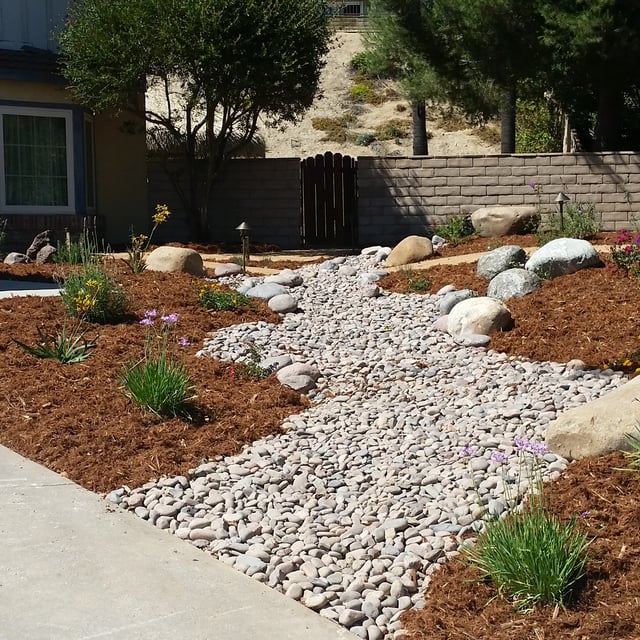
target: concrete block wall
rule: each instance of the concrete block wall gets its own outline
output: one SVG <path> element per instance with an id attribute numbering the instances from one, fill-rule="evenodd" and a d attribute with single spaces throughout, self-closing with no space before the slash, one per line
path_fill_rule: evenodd
<path id="1" fill-rule="evenodd" d="M 392 158 L 358 157 L 358 245 L 393 244 L 410 234 L 426 235 L 455 215 L 469 214 L 479 207 L 497 205 L 538 205 L 538 200 L 543 211 L 555 210 L 554 199 L 561 189 L 574 200 L 593 204 L 605 231 L 633 225 L 636 215 L 640 218 L 640 153 L 617 152 L 592 154 L 562 154 Z M 283 249 L 300 248 L 301 203 L 300 162 L 298 158 L 232 159 L 219 177 L 211 200 L 212 240 L 237 244 L 240 236 L 234 228 L 245 220 L 252 228 L 251 242 L 274 244 Z M 158 162 L 149 161 L 148 165 L 149 195 L 149 217 L 157 203 L 166 203 L 175 214 L 169 223 L 159 228 L 156 238 L 160 241 L 188 239 L 188 226 L 179 200 Z M 533 182 L 539 185 L 539 194 L 528 185 Z"/>
<path id="2" fill-rule="evenodd" d="M 563 191 L 574 200 L 594 204 L 604 230 L 615 230 L 632 224 L 635 216 L 640 213 L 640 154 L 628 152 L 590 154 L 493 155 L 487 156 L 390 158 L 358 157 L 359 213 L 359 245 L 394 244 L 407 235 L 426 235 L 455 215 L 470 214 L 479 207 L 498 205 L 537 205 L 538 201 L 543 210 L 550 211 L 555 208 L 553 201 L 559 191 Z M 529 183 L 539 184 L 539 196 Z"/>
<path id="3" fill-rule="evenodd" d="M 252 242 L 278 245 L 282 249 L 300 248 L 300 160 L 296 158 L 258 159 L 232 159 L 224 167 L 215 184 L 210 202 L 211 241 L 238 244 L 240 236 L 236 228 L 243 221 L 251 226 L 250 238 Z M 148 167 L 149 212 L 151 217 L 157 203 L 167 204 L 173 214 L 168 223 L 159 227 L 153 239 L 163 243 L 168 240 L 185 241 L 189 238 L 189 225 L 181 203 L 171 183 L 159 162 L 150 160 Z M 173 171 L 178 165 L 172 165 Z"/>

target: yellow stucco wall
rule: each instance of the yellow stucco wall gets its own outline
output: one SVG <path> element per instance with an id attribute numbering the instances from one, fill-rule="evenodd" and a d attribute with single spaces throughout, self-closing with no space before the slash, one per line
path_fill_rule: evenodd
<path id="1" fill-rule="evenodd" d="M 116 246 L 127 244 L 132 226 L 137 233 L 148 232 L 146 161 L 146 147 L 143 123 L 129 115 L 114 116 L 106 113 L 94 117 L 96 188 L 96 214 L 104 219 L 106 241 Z M 73 104 L 73 99 L 63 85 L 8 81 L 0 81 L 0 99 L 39 103 Z"/>
<path id="2" fill-rule="evenodd" d="M 95 139 L 97 214 L 105 218 L 105 228 L 107 240 L 115 246 L 128 244 L 131 228 L 138 233 L 149 233 L 149 218 L 147 206 L 146 147 L 143 122 L 136 121 L 129 115 L 114 117 L 106 115 L 94 118 Z M 132 128 L 137 133 L 129 133 Z"/>

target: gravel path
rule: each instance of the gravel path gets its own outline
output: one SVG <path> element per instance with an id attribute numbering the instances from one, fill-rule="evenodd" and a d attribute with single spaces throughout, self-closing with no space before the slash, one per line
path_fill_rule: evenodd
<path id="1" fill-rule="evenodd" d="M 485 514 L 497 515 L 507 510 L 508 499 L 523 490 L 520 458 L 513 439 L 542 443 L 546 426 L 560 411 L 595 399 L 626 381 L 610 371 L 579 371 L 560 364 L 523 362 L 495 352 L 456 346 L 448 335 L 430 329 L 437 316 L 437 296 L 383 294 L 375 299 L 364 296 L 364 282 L 375 268 L 364 256 L 351 257 L 338 267 L 311 265 L 300 269 L 305 284 L 292 290 L 303 312 L 286 316 L 280 325 L 261 323 L 229 327 L 206 342 L 202 353 L 230 360 L 245 354 L 244 341 L 253 341 L 266 357 L 288 354 L 296 361 L 316 363 L 323 375 L 311 397 L 315 403 L 303 414 L 289 417 L 281 435 L 258 441 L 238 455 L 200 466 L 190 477 L 166 478 L 127 493 L 120 489 L 109 497 L 158 527 L 171 532 L 346 627 L 359 637 L 375 640 L 400 634 L 400 612 L 422 603 L 421 592 L 431 571 L 457 551 L 462 534 L 480 527 Z M 544 477 L 558 477 L 567 461 L 547 452 L 541 460 Z"/>

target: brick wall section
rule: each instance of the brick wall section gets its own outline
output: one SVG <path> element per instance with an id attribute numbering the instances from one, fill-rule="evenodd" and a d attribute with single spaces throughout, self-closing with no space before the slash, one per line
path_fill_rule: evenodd
<path id="1" fill-rule="evenodd" d="M 540 204 L 545 211 L 555 210 L 554 198 L 561 189 L 573 199 L 594 204 L 604 230 L 615 230 L 632 223 L 636 214 L 640 213 L 640 154 L 629 152 L 582 154 L 505 155 L 448 157 L 383 158 L 358 157 L 359 211 L 359 245 L 394 244 L 407 235 L 427 235 L 454 215 L 468 214 L 482 206 L 505 205 L 537 205 L 537 195 L 528 183 L 535 182 L 541 186 Z"/>
<path id="2" fill-rule="evenodd" d="M 283 249 L 300 248 L 300 160 L 296 158 L 260 159 L 232 159 L 225 167 L 216 182 L 210 203 L 211 229 L 211 239 L 218 242 L 239 243 L 239 232 L 235 229 L 243 220 L 251 226 L 250 238 L 252 242 L 274 244 Z M 157 203 L 166 203 L 174 214 L 168 223 L 158 228 L 154 241 L 162 242 L 170 240 L 184 241 L 188 239 L 189 227 L 180 201 L 159 162 L 149 161 L 148 168 L 149 209 L 152 214 Z"/>

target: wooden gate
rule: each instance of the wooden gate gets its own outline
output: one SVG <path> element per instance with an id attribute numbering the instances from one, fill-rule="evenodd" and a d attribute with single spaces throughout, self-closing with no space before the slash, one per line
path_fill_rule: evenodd
<path id="1" fill-rule="evenodd" d="M 357 161 L 349 156 L 343 156 L 339 153 L 327 152 L 323 155 L 303 159 L 301 165 L 302 197 L 302 244 L 306 247 L 345 247 L 354 248 L 357 243 Z"/>

